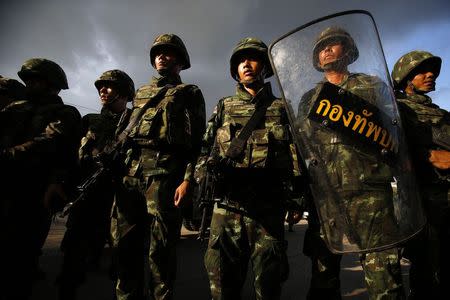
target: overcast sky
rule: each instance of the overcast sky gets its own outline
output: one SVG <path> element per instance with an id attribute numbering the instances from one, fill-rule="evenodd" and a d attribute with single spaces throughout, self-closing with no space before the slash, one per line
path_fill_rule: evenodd
<path id="1" fill-rule="evenodd" d="M 337 12 L 352 9 L 364 9 L 372 13 L 377 24 L 390 72 L 397 58 L 407 52 L 416 49 L 426 50 L 443 58 L 443 64 L 441 74 L 437 81 L 437 90 L 429 94 L 437 104 L 446 109 L 450 109 L 450 0 L 369 1 L 283 0 L 146 0 L 16 0 L 0 2 L 0 47 L 1 75 L 18 79 L 17 72 L 24 61 L 32 57 L 44 57 L 55 61 L 66 71 L 70 89 L 61 93 L 65 102 L 76 105 L 82 114 L 99 111 L 98 93 L 92 83 L 104 71 L 117 68 L 126 71 L 134 81 L 137 88 L 148 81 L 155 73 L 149 62 L 149 47 L 157 34 L 169 32 L 175 33 L 183 39 L 189 51 L 192 68 L 181 73 L 183 82 L 196 84 L 202 89 L 206 102 L 208 116 L 220 97 L 234 94 L 235 84 L 229 74 L 229 57 L 233 47 L 240 38 L 247 36 L 257 36 L 268 44 L 285 33 L 312 20 Z"/>

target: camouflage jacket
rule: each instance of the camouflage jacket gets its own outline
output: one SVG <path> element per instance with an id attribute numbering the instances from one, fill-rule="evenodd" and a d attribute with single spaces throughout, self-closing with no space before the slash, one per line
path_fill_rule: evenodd
<path id="1" fill-rule="evenodd" d="M 443 148 L 434 142 L 432 136 L 432 130 L 439 130 L 448 141 L 450 134 L 450 115 L 447 110 L 442 109 L 437 105 L 432 103 L 431 98 L 425 95 L 414 95 L 408 96 L 403 93 L 397 92 L 396 95 L 398 104 L 408 141 L 409 150 L 412 155 L 413 164 L 418 175 L 418 181 L 424 184 L 446 182 L 449 175 L 443 173 L 434 168 L 428 160 L 430 150 L 436 150 Z"/>
<path id="2" fill-rule="evenodd" d="M 318 123 L 306 118 L 321 89 L 322 85 L 320 82 L 317 87 L 304 94 L 300 102 L 297 125 L 302 131 L 312 148 L 310 151 L 314 152 L 316 156 L 321 158 L 326 169 L 326 175 L 330 180 L 330 184 L 332 189 L 339 191 L 377 190 L 382 189 L 393 180 L 393 176 L 388 165 L 381 160 L 379 156 L 374 154 L 375 151 L 364 145 L 358 144 L 354 138 L 344 135 L 337 130 L 332 130 Z M 377 77 L 359 73 L 354 73 L 347 76 L 339 86 L 339 87 L 348 91 L 374 105 L 381 108 L 385 111 L 393 111 L 392 103 L 379 103 L 387 99 L 391 99 L 389 95 L 389 90 L 386 84 Z"/>
<path id="3" fill-rule="evenodd" d="M 78 152 L 80 163 L 82 168 L 82 172 L 88 175 L 93 172 L 91 164 L 92 158 L 104 151 L 109 147 L 113 147 L 116 140 L 117 135 L 124 130 L 129 120 L 131 114 L 131 110 L 127 108 L 122 113 L 115 113 L 104 107 L 103 107 L 100 114 L 87 114 L 82 119 L 82 133 L 83 137 L 81 140 L 81 145 Z"/>
<path id="4" fill-rule="evenodd" d="M 197 86 L 189 84 L 182 84 L 179 76 L 165 77 L 153 78 L 150 84 L 142 86 L 137 90 L 133 105 L 132 118 L 140 113 L 141 107 L 146 107 L 139 121 L 129 134 L 132 144 L 132 149 L 128 152 L 127 163 L 129 167 L 128 176 L 149 176 L 168 173 L 183 167 L 185 171 L 184 180 L 191 180 L 193 176 L 195 163 L 201 149 L 201 142 L 205 127 L 205 105 L 203 95 Z"/>
<path id="5" fill-rule="evenodd" d="M 278 170 L 277 174 L 281 174 L 287 177 L 296 176 L 300 176 L 297 154 L 292 137 L 285 107 L 281 99 L 277 99 L 272 93 L 270 83 L 266 83 L 264 87 L 272 99 L 271 105 L 267 109 L 264 120 L 252 132 L 246 144 L 245 149 L 239 160 L 233 163 L 234 169 L 254 169 L 255 171 L 265 169 Z M 218 153 L 220 157 L 224 157 L 234 137 L 238 136 L 240 132 L 252 115 L 255 110 L 255 103 L 252 102 L 253 98 L 239 83 L 236 91 L 236 95 L 223 98 L 217 104 L 211 117 L 208 122 L 207 129 L 203 139 L 204 145 L 202 152 L 203 155 L 208 155 L 216 143 Z"/>
<path id="6" fill-rule="evenodd" d="M 80 139 L 81 123 L 81 117 L 77 109 L 63 103 L 59 96 L 48 96 L 40 98 L 33 98 L 28 101 L 18 101 L 11 104 L 2 111 L 2 123 L 15 124 L 1 129 L 2 140 L 1 145 L 3 159 L 13 168 L 12 172 L 17 175 L 47 181 L 47 183 L 64 181 L 68 179 L 70 171 L 76 166 L 78 148 Z"/>

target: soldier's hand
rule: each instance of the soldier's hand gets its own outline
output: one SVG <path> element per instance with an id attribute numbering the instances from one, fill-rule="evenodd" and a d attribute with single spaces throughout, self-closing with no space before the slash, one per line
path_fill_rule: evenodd
<path id="1" fill-rule="evenodd" d="M 53 212 L 59 208 L 61 208 L 68 202 L 68 198 L 64 190 L 63 184 L 61 183 L 52 183 L 48 185 L 48 186 L 44 196 L 44 206 L 49 212 Z"/>
<path id="2" fill-rule="evenodd" d="M 446 170 L 450 168 L 450 153 L 449 151 L 441 150 L 431 150 L 430 153 L 429 160 L 432 164 L 435 167 L 442 170 Z"/>
<path id="3" fill-rule="evenodd" d="M 174 199 L 174 203 L 176 207 L 178 207 L 183 203 L 181 202 L 185 199 L 189 189 L 190 183 L 189 181 L 185 180 L 178 186 L 178 187 L 175 192 Z"/>

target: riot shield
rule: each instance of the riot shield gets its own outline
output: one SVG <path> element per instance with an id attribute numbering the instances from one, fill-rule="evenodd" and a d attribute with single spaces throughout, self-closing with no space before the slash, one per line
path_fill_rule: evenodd
<path id="1" fill-rule="evenodd" d="M 294 137 L 310 178 L 310 186 L 321 225 L 321 232 L 330 250 L 335 253 L 357 252 L 361 253 L 381 250 L 393 247 L 407 240 L 419 232 L 425 223 L 425 219 L 400 119 L 376 26 L 371 15 L 364 11 L 348 11 L 319 19 L 293 30 L 271 44 L 269 50 L 271 63 L 278 81 L 289 115 Z"/>

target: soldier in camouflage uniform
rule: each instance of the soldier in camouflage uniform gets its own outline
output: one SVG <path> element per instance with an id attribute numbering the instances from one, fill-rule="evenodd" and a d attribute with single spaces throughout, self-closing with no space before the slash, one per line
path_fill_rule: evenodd
<path id="1" fill-rule="evenodd" d="M 58 279 L 60 299 L 75 299 L 76 289 L 85 279 L 85 275 L 89 264 L 98 264 L 105 242 L 109 239 L 110 227 L 110 215 L 114 194 L 113 179 L 111 174 L 104 173 L 98 180 L 93 190 L 88 193 L 84 199 L 71 209 L 66 226 L 67 228 L 60 247 L 64 255 L 61 273 Z M 131 109 L 126 107 L 127 103 L 133 100 L 135 92 L 134 84 L 131 78 L 124 72 L 120 70 L 110 70 L 103 73 L 94 83 L 98 91 L 102 107 L 100 114 L 86 114 L 82 120 L 82 133 L 81 146 L 79 150 L 79 160 L 81 168 L 81 177 L 86 178 L 93 174 L 98 167 L 95 160 L 104 153 L 110 151 L 116 141 L 116 136 L 124 130 L 131 114 Z"/>
<path id="2" fill-rule="evenodd" d="M 43 244 L 48 233 L 52 212 L 66 200 L 64 185 L 68 183 L 71 174 L 76 165 L 78 147 L 80 138 L 81 117 L 76 108 L 64 104 L 58 94 L 60 90 L 68 88 L 66 75 L 59 65 L 47 59 L 33 58 L 24 62 L 18 75 L 26 84 L 27 101 L 16 101 L 3 110 L 2 114 L 12 126 L 1 128 L 0 160 L 2 165 L 2 170 L 8 179 L 2 182 L 2 201 L 7 209 L 1 213 L 6 225 L 4 239 L 6 247 L 5 252 L 1 257 L 7 259 L 2 266 L 2 293 L 5 299 L 26 299 L 30 293 L 32 276 Z"/>
<path id="3" fill-rule="evenodd" d="M 0 76 L 0 111 L 13 101 L 25 99 L 25 87 L 23 84 L 16 80 Z"/>
<path id="4" fill-rule="evenodd" d="M 428 218 L 428 222 L 425 228 L 419 236 L 407 243 L 404 255 L 411 261 L 410 276 L 410 299 L 445 299 L 448 287 L 448 267 L 449 214 L 448 192 L 449 188 L 450 147 L 450 116 L 448 112 L 432 102 L 431 98 L 425 94 L 435 90 L 435 80 L 439 76 L 441 65 L 441 58 L 424 51 L 412 51 L 402 56 L 395 64 L 392 74 L 396 96 L 402 116 L 414 167 L 417 173 L 424 207 Z"/>
<path id="5" fill-rule="evenodd" d="M 288 263 L 286 253 L 287 243 L 284 238 L 285 194 L 284 186 L 298 171 L 293 159 L 294 147 L 283 102 L 272 94 L 270 83 L 264 83 L 264 79 L 273 75 L 267 54 L 267 47 L 260 39 L 248 37 L 239 41 L 230 58 L 230 70 L 232 78 L 238 81 L 236 95 L 223 98 L 219 101 L 209 122 L 204 139 L 205 145 L 210 147 L 212 152 L 208 163 L 215 172 L 220 174 L 220 182 L 216 184 L 216 191 L 220 185 L 223 192 L 216 195 L 222 200 L 215 204 L 210 229 L 210 238 L 205 257 L 205 265 L 209 276 L 212 299 L 241 299 L 240 293 L 246 277 L 248 262 L 251 260 L 255 277 L 254 285 L 257 299 L 280 299 L 282 283 L 288 278 Z M 266 105 L 265 113 L 253 129 L 242 151 L 237 159 L 231 159 L 226 154 L 232 142 L 239 134 L 251 117 L 256 107 Z"/>
<path id="6" fill-rule="evenodd" d="M 157 36 L 150 50 L 150 61 L 160 76 L 152 78 L 151 82 L 138 89 L 133 104 L 133 110 L 130 123 L 136 122 L 136 126 L 130 129 L 126 149 L 126 174 L 117 194 L 113 209 L 112 234 L 117 253 L 118 280 L 116 290 L 118 299 L 143 299 L 149 288 L 155 299 L 172 299 L 176 268 L 176 245 L 180 235 L 181 221 L 180 206 L 186 198 L 193 176 L 196 159 L 200 152 L 202 136 L 205 128 L 205 105 L 203 95 L 197 86 L 190 84 L 183 84 L 178 73 L 190 67 L 189 56 L 182 40 L 174 34 L 163 34 Z M 145 274 L 149 277 L 144 281 Z"/>
<path id="7" fill-rule="evenodd" d="M 320 140 L 323 147 L 317 150 L 326 167 L 334 189 L 347 203 L 350 220 L 359 220 L 358 224 L 351 224 L 363 241 L 368 241 L 374 244 L 385 235 L 389 233 L 389 228 L 395 228 L 392 206 L 387 204 L 392 203 L 391 170 L 375 155 L 371 156 L 361 151 L 355 151 L 354 142 L 321 127 L 307 130 L 311 135 L 307 138 Z M 336 27 L 330 27 L 321 32 L 314 45 L 313 54 L 313 65 L 319 71 L 324 73 L 324 82 L 330 82 L 372 103 L 379 99 L 384 99 L 382 95 L 388 93 L 387 87 L 379 78 L 360 73 L 350 73 L 346 67 L 358 58 L 359 53 L 352 37 L 343 29 Z M 312 275 L 307 299 L 341 299 L 339 278 L 341 255 L 333 254 L 327 247 L 321 236 L 319 219 L 316 210 L 315 204 L 311 202 L 308 219 L 309 226 L 306 232 L 303 253 L 312 259 Z M 402 299 L 404 295 L 399 261 L 398 250 L 394 248 L 379 252 L 366 253 L 359 256 L 365 273 L 365 280 L 370 299 Z M 303 96 L 299 110 L 308 110 L 322 84 L 318 84 L 317 88 L 310 91 Z M 298 120 L 306 126 L 312 126 L 309 120 Z M 370 249 L 374 245 L 362 244 L 361 249 Z M 337 161 L 335 157 L 348 158 Z M 380 224 L 375 228 L 369 224 Z M 308 115 L 305 111 L 298 115 Z M 363 175 L 364 181 L 359 180 Z"/>

